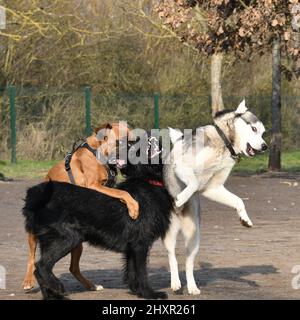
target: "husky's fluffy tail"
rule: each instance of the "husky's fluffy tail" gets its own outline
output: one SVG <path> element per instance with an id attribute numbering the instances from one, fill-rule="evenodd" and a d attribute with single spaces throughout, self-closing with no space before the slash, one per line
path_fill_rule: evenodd
<path id="1" fill-rule="evenodd" d="M 35 226 L 39 220 L 38 215 L 40 209 L 46 206 L 46 204 L 50 201 L 53 191 L 53 187 L 52 182 L 45 182 L 28 189 L 26 195 L 25 200 L 25 204 L 22 210 L 22 213 L 25 218 L 25 227 L 27 232 L 35 233 Z"/>

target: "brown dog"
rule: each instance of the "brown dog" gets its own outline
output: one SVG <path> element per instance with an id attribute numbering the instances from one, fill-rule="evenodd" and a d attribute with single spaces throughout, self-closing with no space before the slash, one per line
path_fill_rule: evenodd
<path id="1" fill-rule="evenodd" d="M 90 150 L 86 148 L 80 148 L 75 150 L 70 163 L 74 179 L 77 185 L 93 189 L 115 198 L 117 198 L 126 203 L 130 216 L 134 219 L 138 218 L 139 209 L 139 205 L 126 191 L 110 188 L 105 186 L 108 180 L 108 171 L 105 165 L 101 164 Z M 112 125 L 106 124 L 95 130 L 94 134 L 86 139 L 88 146 L 94 150 L 100 149 L 103 156 L 108 157 L 112 153 L 116 151 L 117 145 L 117 141 L 130 134 L 129 129 L 120 123 L 113 123 Z M 35 256 L 37 244 L 36 237 L 32 234 L 28 234 L 29 249 L 29 256 L 26 275 L 23 284 L 24 290 L 29 290 L 33 288 L 35 284 L 34 271 Z M 83 248 L 81 244 L 71 251 L 71 257 L 70 272 L 89 290 L 101 290 L 102 286 L 96 286 L 88 280 L 80 273 L 79 262 Z M 46 181 L 53 180 L 63 182 L 71 182 L 65 167 L 65 161 L 58 162 L 58 164 L 51 168 L 46 177 Z M 99 140 L 99 133 L 101 129 L 101 137 Z"/>

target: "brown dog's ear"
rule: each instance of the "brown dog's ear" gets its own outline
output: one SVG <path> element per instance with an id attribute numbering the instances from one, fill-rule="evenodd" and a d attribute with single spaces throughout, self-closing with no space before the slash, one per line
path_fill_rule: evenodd
<path id="1" fill-rule="evenodd" d="M 94 133 L 95 133 L 97 138 L 99 141 L 106 140 L 107 140 L 107 130 L 111 130 L 112 129 L 112 125 L 110 123 L 106 123 L 100 126 L 101 127 L 94 128 Z"/>
<path id="2" fill-rule="evenodd" d="M 110 129 L 108 130 L 112 129 L 112 125 L 110 123 L 106 123 L 98 127 L 94 128 L 94 133 L 97 134 L 98 132 L 99 131 L 105 129 Z"/>

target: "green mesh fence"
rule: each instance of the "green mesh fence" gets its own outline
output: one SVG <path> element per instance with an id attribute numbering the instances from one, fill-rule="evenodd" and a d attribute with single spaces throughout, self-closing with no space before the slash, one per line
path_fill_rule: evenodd
<path id="1" fill-rule="evenodd" d="M 157 109 L 155 113 L 155 93 L 143 94 L 119 93 L 109 94 L 99 93 L 91 91 L 90 108 L 86 107 L 87 101 L 86 88 L 75 90 L 66 90 L 51 88 L 16 88 L 15 108 L 16 118 L 16 145 L 17 157 L 21 159 L 42 160 L 61 159 L 71 147 L 74 141 L 85 136 L 94 127 L 106 122 L 116 122 L 120 120 L 127 121 L 131 128 L 143 128 L 148 130 L 155 127 L 158 123 L 158 114 L 160 128 L 165 128 L 169 126 L 180 128 L 192 128 L 211 123 L 210 96 L 196 96 L 180 94 L 173 95 L 159 94 L 156 103 Z M 294 96 L 282 96 L 282 119 L 283 145 L 285 149 L 300 149 L 300 97 Z M 9 89 L 0 88 L 0 159 L 10 159 L 12 147 L 9 95 Z M 245 96 L 248 105 L 265 124 L 267 131 L 267 138 L 271 127 L 270 96 Z M 242 99 L 236 96 L 224 95 L 225 108 L 234 109 Z M 87 116 L 87 110 L 91 113 Z"/>

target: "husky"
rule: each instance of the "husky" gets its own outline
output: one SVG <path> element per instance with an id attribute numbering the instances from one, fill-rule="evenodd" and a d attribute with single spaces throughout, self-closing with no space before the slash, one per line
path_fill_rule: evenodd
<path id="1" fill-rule="evenodd" d="M 253 225 L 247 213 L 242 199 L 227 190 L 224 185 L 233 167 L 243 153 L 246 157 L 252 157 L 267 150 L 267 145 L 262 136 L 265 131 L 263 123 L 251 112 L 247 108 L 244 99 L 235 111 L 224 110 L 217 113 L 214 117 L 214 124 L 198 128 L 202 132 L 203 146 L 197 150 L 195 136 L 190 143 L 185 143 L 181 130 L 169 129 L 170 137 L 173 147 L 164 167 L 164 182 L 175 203 L 171 220 L 171 225 L 164 239 L 164 244 L 168 252 L 171 276 L 171 287 L 173 291 L 177 291 L 181 288 L 175 251 L 177 234 L 181 231 L 185 239 L 186 255 L 186 274 L 188 293 L 194 295 L 200 294 L 193 275 L 195 257 L 199 250 L 200 230 L 200 209 L 199 192 L 205 197 L 235 209 L 242 225 L 246 227 L 252 227 Z M 193 147 L 196 152 L 190 152 Z"/>

